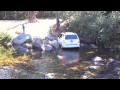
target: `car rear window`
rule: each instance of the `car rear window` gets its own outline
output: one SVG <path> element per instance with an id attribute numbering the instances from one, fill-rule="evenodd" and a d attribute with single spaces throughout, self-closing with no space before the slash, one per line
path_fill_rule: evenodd
<path id="1" fill-rule="evenodd" d="M 77 35 L 67 35 L 66 34 L 65 39 L 78 39 Z"/>

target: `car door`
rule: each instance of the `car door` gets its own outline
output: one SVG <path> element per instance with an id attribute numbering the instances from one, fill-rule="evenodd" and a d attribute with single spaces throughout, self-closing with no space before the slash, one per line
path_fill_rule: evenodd
<path id="1" fill-rule="evenodd" d="M 58 37 L 58 42 L 61 46 L 62 42 L 63 34 L 60 34 Z"/>

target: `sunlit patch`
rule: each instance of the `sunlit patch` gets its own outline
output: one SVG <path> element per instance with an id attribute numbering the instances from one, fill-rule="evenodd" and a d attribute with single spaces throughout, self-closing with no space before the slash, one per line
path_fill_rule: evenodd
<path id="1" fill-rule="evenodd" d="M 94 52 L 95 51 L 90 51 L 85 54 L 93 54 Z"/>
<path id="2" fill-rule="evenodd" d="M 88 69 L 88 66 L 90 65 L 86 64 L 81 64 L 71 67 L 70 68 L 70 69 L 75 71 L 78 70 L 83 70 Z"/>
<path id="3" fill-rule="evenodd" d="M 78 67 L 76 66 L 74 67 L 70 67 L 70 69 L 74 70 L 78 70 Z"/>
<path id="4" fill-rule="evenodd" d="M 63 76 L 66 76 L 66 74 L 63 74 Z"/>
<path id="5" fill-rule="evenodd" d="M 0 66 L 10 65 L 14 65 L 19 63 L 23 63 L 32 59 L 30 56 L 18 56 L 14 57 L 10 56 L 11 57 L 4 57 L 0 58 Z"/>
<path id="6" fill-rule="evenodd" d="M 96 76 L 96 74 L 92 72 L 88 71 L 85 73 L 93 76 Z"/>
<path id="7" fill-rule="evenodd" d="M 78 65 L 79 69 L 87 69 L 89 65 L 90 64 L 80 64 Z"/>

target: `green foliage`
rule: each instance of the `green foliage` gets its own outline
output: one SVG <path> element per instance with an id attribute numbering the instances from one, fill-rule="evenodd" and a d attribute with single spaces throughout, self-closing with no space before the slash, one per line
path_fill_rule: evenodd
<path id="1" fill-rule="evenodd" d="M 32 59 L 32 57 L 28 56 L 17 56 L 13 53 L 16 53 L 16 51 L 13 47 L 5 48 L 8 47 L 7 44 L 7 42 L 11 41 L 12 37 L 10 37 L 10 35 L 6 33 L 2 32 L 0 32 L 0 66 L 8 65 L 12 66 L 10 65 L 14 65 L 20 63 L 24 63 L 24 62 Z"/>
<path id="2" fill-rule="evenodd" d="M 37 18 L 50 18 L 55 17 L 55 12 L 53 11 L 38 11 Z"/>
<path id="3" fill-rule="evenodd" d="M 22 20 L 26 18 L 26 11 L 0 11 L 0 19 L 3 20 Z"/>
<path id="4" fill-rule="evenodd" d="M 75 16 L 75 20 L 70 23 L 70 28 L 71 26 L 72 30 L 75 30 L 81 37 L 84 36 L 85 36 L 92 33 L 96 33 L 97 35 L 98 31 L 98 27 L 99 29 L 100 27 L 96 25 L 96 20 L 98 13 L 96 12 L 90 12 L 84 11 L 79 13 Z"/>
<path id="5" fill-rule="evenodd" d="M 0 32 L 0 57 L 3 58 L 11 56 L 14 51 L 15 53 L 15 50 L 11 47 L 7 46 L 7 43 L 11 41 L 12 38 L 8 33 Z"/>
<path id="6" fill-rule="evenodd" d="M 8 33 L 2 32 L 0 34 L 0 45 L 4 47 L 5 48 L 9 51 L 10 51 L 12 50 L 8 50 L 8 49 L 12 48 L 7 44 L 12 40 L 12 38 Z"/>
<path id="7" fill-rule="evenodd" d="M 12 47 L 7 49 L 6 49 L 2 46 L 0 46 L 0 57 L 7 57 L 12 56 L 12 55 L 15 51 Z"/>
<path id="8" fill-rule="evenodd" d="M 98 36 L 100 38 L 100 42 L 102 42 L 106 47 L 109 46 L 113 43 L 114 45 L 116 44 L 112 41 L 111 41 L 114 37 L 115 39 L 117 35 L 120 31 L 119 28 L 116 27 L 120 27 L 119 26 L 118 22 L 120 22 L 120 12 L 118 11 L 113 11 L 106 15 L 103 15 L 102 11 L 83 11 L 79 12 L 81 11 L 77 12 L 79 11 L 75 11 L 69 16 L 73 16 L 74 20 L 70 23 L 70 29 L 76 32 L 77 32 L 80 37 L 89 36 L 89 35 L 94 36 L 97 40 Z M 118 40 L 117 38 L 116 41 L 120 42 L 119 38 Z M 68 12 L 63 12 L 66 13 L 70 13 Z M 68 14 L 65 15 L 68 16 Z"/>
<path id="9" fill-rule="evenodd" d="M 4 45 L 5 47 L 7 43 L 11 41 L 12 38 L 8 33 L 2 32 L 0 34 L 0 44 Z"/>
<path id="10" fill-rule="evenodd" d="M 27 18 L 26 14 L 27 16 L 27 11 L 0 11 L 0 19 L 3 20 L 23 20 Z M 55 11 L 38 11 L 37 16 L 37 18 L 48 18 L 55 17 L 56 14 Z"/>

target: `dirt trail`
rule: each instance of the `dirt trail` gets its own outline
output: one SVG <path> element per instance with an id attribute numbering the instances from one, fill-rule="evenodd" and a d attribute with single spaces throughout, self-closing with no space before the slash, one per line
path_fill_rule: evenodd
<path id="1" fill-rule="evenodd" d="M 42 40 L 46 35 L 47 33 L 50 28 L 50 26 L 56 23 L 56 20 L 54 19 L 38 19 L 38 22 L 34 23 L 27 23 L 26 24 L 27 20 L 1 20 L 0 23 L 0 31 L 4 31 L 9 33 L 11 36 L 15 37 L 18 35 L 14 33 L 17 31 L 18 32 L 22 32 L 22 24 L 26 23 L 25 26 L 25 31 L 27 34 L 31 34 L 32 37 L 38 35 L 36 36 L 41 36 Z"/>

